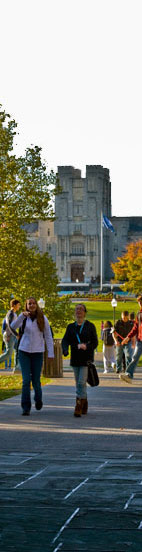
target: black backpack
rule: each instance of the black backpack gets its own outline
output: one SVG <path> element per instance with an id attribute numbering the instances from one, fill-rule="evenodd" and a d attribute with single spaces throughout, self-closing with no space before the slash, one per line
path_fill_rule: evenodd
<path id="1" fill-rule="evenodd" d="M 112 328 L 105 328 L 103 331 L 103 338 L 104 344 L 110 346 L 114 345 L 114 340 L 112 334 Z"/>

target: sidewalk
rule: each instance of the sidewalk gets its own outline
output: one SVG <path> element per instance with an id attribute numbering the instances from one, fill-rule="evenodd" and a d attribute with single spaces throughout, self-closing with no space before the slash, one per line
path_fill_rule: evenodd
<path id="1" fill-rule="evenodd" d="M 33 406 L 30 417 L 26 418 L 21 417 L 20 396 L 13 397 L 0 403 L 1 420 L 0 425 L 1 448 L 0 457 L 0 499 L 1 507 L 0 526 L 1 552 L 58 552 L 91 552 L 142 552 L 142 546 L 142 422 L 142 369 L 138 369 L 132 387 L 120 382 L 116 374 L 112 373 L 106 377 L 103 373 L 103 368 L 99 368 L 100 386 L 96 388 L 88 388 L 89 411 L 87 416 L 74 419 L 75 390 L 73 372 L 68 370 L 64 372 L 64 378 L 52 380 L 51 384 L 43 388 L 43 409 L 38 413 Z"/>

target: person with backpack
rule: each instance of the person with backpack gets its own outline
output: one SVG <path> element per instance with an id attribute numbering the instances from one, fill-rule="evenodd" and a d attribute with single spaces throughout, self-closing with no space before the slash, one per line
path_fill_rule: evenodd
<path id="1" fill-rule="evenodd" d="M 82 303 L 77 305 L 75 309 L 75 313 L 76 321 L 68 325 L 64 336 L 62 342 L 62 348 L 64 356 L 68 355 L 69 345 L 71 348 L 71 358 L 70 363 L 73 368 L 76 384 L 76 403 L 74 413 L 74 417 L 81 417 L 82 414 L 87 414 L 88 409 L 87 390 L 87 386 L 88 368 L 87 364 L 88 360 L 93 361 L 94 354 L 94 350 L 98 344 L 98 340 L 95 325 L 89 321 L 85 319 L 86 315 L 86 306 Z"/>
<path id="2" fill-rule="evenodd" d="M 124 346 L 128 346 L 130 341 L 131 341 L 134 336 L 136 337 L 136 343 L 133 355 L 132 354 L 132 359 L 128 365 L 125 374 L 121 374 L 121 379 L 128 383 L 132 384 L 133 376 L 134 372 L 138 363 L 138 361 L 142 353 L 142 295 L 140 295 L 137 299 L 140 309 L 136 317 L 136 319 L 131 330 L 122 342 L 123 347 Z"/>
<path id="3" fill-rule="evenodd" d="M 133 325 L 133 322 L 129 320 L 129 312 L 124 310 L 121 314 L 121 319 L 117 320 L 117 321 L 114 326 L 113 333 L 114 339 L 116 346 L 116 373 L 119 374 L 122 370 L 122 365 L 123 351 L 125 355 L 126 367 L 126 371 L 128 366 L 131 361 L 132 355 L 132 349 L 131 342 L 124 343 L 124 339 L 132 329 Z"/>
<path id="4" fill-rule="evenodd" d="M 5 318 L 3 322 L 5 328 L 3 334 L 3 339 L 5 346 L 5 350 L 0 356 L 0 364 L 8 360 L 12 357 L 12 355 L 18 334 L 13 330 L 11 328 L 11 323 L 17 319 L 17 314 L 16 314 L 20 307 L 20 301 L 16 299 L 12 299 L 10 302 L 10 309 L 7 313 Z"/>
<path id="5" fill-rule="evenodd" d="M 109 367 L 111 366 L 114 370 L 116 365 L 115 355 L 115 351 L 114 340 L 112 334 L 112 324 L 110 321 L 106 321 L 104 322 L 103 337 L 103 356 L 104 370 L 104 374 L 107 374 L 109 371 Z"/>
<path id="6" fill-rule="evenodd" d="M 10 356 L 8 363 L 6 358 L 5 363 L 5 370 L 11 370 L 11 360 L 12 360 Z M 6 319 L 4 318 L 2 322 L 2 338 L 3 336 L 3 335 L 6 329 Z M 2 353 L 6 351 L 6 348 L 4 340 L 2 342 Z"/>
<path id="7" fill-rule="evenodd" d="M 21 407 L 22 405 L 22 415 L 27 416 L 30 414 L 31 406 L 31 392 L 30 390 L 31 380 L 34 390 L 35 409 L 39 410 L 43 407 L 42 398 L 42 392 L 40 379 L 43 361 L 43 355 L 45 348 L 45 341 L 47 347 L 49 361 L 54 358 L 54 351 L 53 340 L 48 320 L 46 316 L 43 313 L 34 297 L 29 297 L 26 301 L 25 309 L 23 313 L 18 316 L 17 320 L 12 322 L 11 327 L 13 330 L 20 329 L 20 337 L 18 351 L 19 364 L 21 368 L 23 381 L 22 386 Z"/>

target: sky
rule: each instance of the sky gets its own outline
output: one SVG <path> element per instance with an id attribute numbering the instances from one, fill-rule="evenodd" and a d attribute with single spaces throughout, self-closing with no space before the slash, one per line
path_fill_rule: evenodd
<path id="1" fill-rule="evenodd" d="M 141 28 L 142 10 L 142 0 L 11 0 L 0 0 L 1 24 L 0 42 L 1 60 L 0 83 L 0 100 L 5 110 L 17 121 L 19 134 L 16 139 L 15 150 L 16 155 L 23 154 L 26 148 L 33 144 L 42 147 L 43 157 L 48 165 L 48 172 L 52 169 L 56 172 L 59 165 L 70 165 L 80 169 L 84 178 L 86 165 L 100 165 L 109 168 L 112 187 L 112 216 L 142 216 L 141 198 L 142 116 L 142 91 L 141 68 L 142 36 Z"/>

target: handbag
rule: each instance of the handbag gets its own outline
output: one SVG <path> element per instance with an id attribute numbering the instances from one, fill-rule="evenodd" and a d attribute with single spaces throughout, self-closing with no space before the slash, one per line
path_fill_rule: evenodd
<path id="1" fill-rule="evenodd" d="M 88 369 L 88 373 L 87 382 L 91 387 L 98 386 L 99 384 L 99 379 L 96 367 L 95 366 L 91 361 L 88 361 L 87 363 Z"/>

